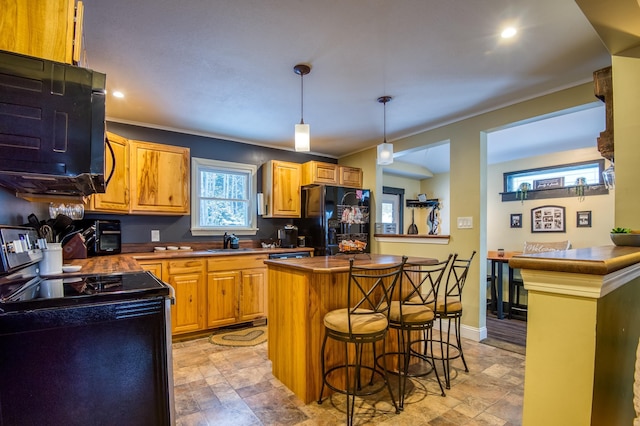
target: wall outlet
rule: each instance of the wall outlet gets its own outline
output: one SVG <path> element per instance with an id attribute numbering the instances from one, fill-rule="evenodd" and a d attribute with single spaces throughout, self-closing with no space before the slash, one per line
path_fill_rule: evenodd
<path id="1" fill-rule="evenodd" d="M 473 218 L 471 217 L 458 217 L 457 220 L 457 228 L 460 229 L 469 229 L 473 228 Z"/>
<path id="2" fill-rule="evenodd" d="M 151 242 L 159 242 L 160 240 L 160 231 L 158 230 L 151 230 Z"/>

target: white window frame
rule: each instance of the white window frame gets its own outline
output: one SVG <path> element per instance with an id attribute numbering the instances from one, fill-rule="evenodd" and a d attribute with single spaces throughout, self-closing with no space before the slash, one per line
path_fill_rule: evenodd
<path id="1" fill-rule="evenodd" d="M 256 235 L 258 230 L 257 225 L 257 206 L 256 202 L 257 196 L 257 171 L 258 167 L 254 165 L 201 158 L 192 157 L 191 166 L 191 234 L 194 236 L 215 236 L 222 235 L 226 232 L 238 235 Z M 248 186 L 249 220 L 248 226 L 242 227 L 205 227 L 199 226 L 200 220 L 200 176 L 201 170 L 213 169 L 246 174 L 249 176 Z"/>

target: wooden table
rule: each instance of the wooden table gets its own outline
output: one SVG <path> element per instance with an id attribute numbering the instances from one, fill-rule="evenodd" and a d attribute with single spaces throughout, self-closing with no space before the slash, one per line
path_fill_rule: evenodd
<path id="1" fill-rule="evenodd" d="M 322 382 L 321 355 L 321 347 L 324 336 L 323 317 L 331 310 L 346 307 L 350 256 L 333 256 L 292 259 L 272 259 L 264 261 L 268 268 L 268 355 L 272 363 L 273 375 L 277 378 L 307 404 L 318 399 Z M 357 254 L 355 258 L 355 266 L 390 266 L 401 262 L 402 256 Z M 334 342 L 327 343 L 327 369 L 344 361 L 344 350 Z M 409 262 L 421 262 L 427 264 L 437 263 L 437 259 L 409 257 Z"/>
<path id="2" fill-rule="evenodd" d="M 504 319 L 503 306 L 503 265 L 510 262 L 509 261 L 513 256 L 522 254 L 522 252 L 514 251 L 505 251 L 500 253 L 497 251 L 487 251 L 487 260 L 489 260 L 491 264 L 491 290 L 492 304 L 496 303 L 497 319 Z M 508 278 L 509 288 L 512 288 L 513 278 L 513 269 L 509 266 L 508 273 Z"/>

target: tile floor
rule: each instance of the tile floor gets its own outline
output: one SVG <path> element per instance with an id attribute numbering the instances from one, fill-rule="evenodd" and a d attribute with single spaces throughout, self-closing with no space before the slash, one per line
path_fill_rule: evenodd
<path id="1" fill-rule="evenodd" d="M 226 347 L 210 344 L 207 337 L 173 344 L 175 394 L 177 425 L 342 425 L 346 420 L 344 396 L 333 396 L 320 405 L 314 402 L 305 405 L 271 374 L 271 363 L 267 358 L 266 343 L 251 347 Z M 353 421 L 357 425 L 387 424 L 392 425 L 521 425 L 525 356 L 468 340 L 464 340 L 465 355 L 470 371 L 466 374 L 459 360 L 453 361 L 457 371 L 452 372 L 453 380 L 445 398 L 441 396 L 434 376 L 430 375 L 425 379 L 413 380 L 414 388 L 407 398 L 404 411 L 396 415 L 386 391 L 356 402 L 358 407 Z"/>

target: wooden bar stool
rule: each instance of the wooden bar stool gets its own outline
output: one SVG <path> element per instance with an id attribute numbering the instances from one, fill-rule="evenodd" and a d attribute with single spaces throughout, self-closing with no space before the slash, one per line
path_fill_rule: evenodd
<path id="1" fill-rule="evenodd" d="M 324 316 L 325 334 L 321 351 L 321 359 L 323 381 L 318 401 L 321 405 L 325 386 L 336 392 L 345 394 L 347 398 L 347 424 L 352 426 L 356 398 L 374 394 L 387 387 L 397 414 L 399 409 L 390 386 L 386 369 L 383 362 L 382 370 L 376 367 L 376 343 L 381 342 L 383 356 L 385 352 L 386 339 L 389 323 L 389 312 L 393 295 L 407 258 L 403 257 L 402 262 L 392 266 L 376 267 L 355 267 L 351 258 L 349 272 L 349 283 L 347 291 L 347 308 L 330 311 Z M 326 346 L 329 338 L 344 344 L 344 363 L 326 368 Z M 369 386 L 362 386 L 362 370 L 370 371 Z M 365 345 L 371 345 L 372 358 L 364 353 Z M 371 361 L 370 365 L 363 364 L 363 359 Z M 373 385 L 376 377 L 383 379 Z M 339 382 L 344 376 L 344 386 Z M 340 370 L 344 374 L 334 374 Z"/>

